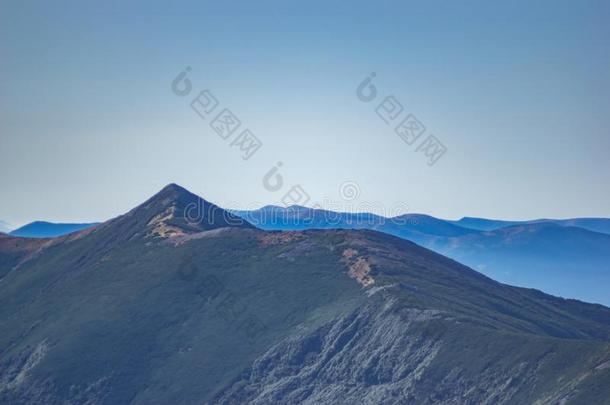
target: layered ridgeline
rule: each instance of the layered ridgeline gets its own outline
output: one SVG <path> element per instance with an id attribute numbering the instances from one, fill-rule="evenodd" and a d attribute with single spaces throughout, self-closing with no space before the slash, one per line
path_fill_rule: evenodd
<path id="1" fill-rule="evenodd" d="M 421 214 L 410 214 L 392 218 L 387 218 L 367 213 L 341 213 L 295 206 L 286 208 L 274 206 L 268 206 L 258 210 L 234 212 L 257 226 L 267 230 L 339 229 L 370 229 L 407 239 L 474 268 L 498 281 L 514 285 L 539 289 L 563 297 L 610 305 L 610 233 L 610 219 L 598 218 L 586 218 L 567 220 L 541 220 L 517 222 L 490 220 L 479 218 L 464 218 L 458 221 L 448 221 Z"/>
<path id="2" fill-rule="evenodd" d="M 54 223 L 43 221 L 34 221 L 8 233 L 12 236 L 35 238 L 43 238 L 60 236 L 85 229 L 96 225 L 99 223 Z"/>
<path id="3" fill-rule="evenodd" d="M 0 403 L 89 404 L 295 404 L 473 403 L 604 404 L 610 397 L 610 308 L 557 298 L 536 291 L 503 285 L 449 259 L 402 239 L 369 230 L 320 230 L 277 232 L 259 230 L 173 184 L 125 215 L 84 231 L 46 240 L 3 237 L 0 241 L 0 298 Z"/>
<path id="4" fill-rule="evenodd" d="M 563 220 L 543 219 L 528 221 L 507 221 L 465 217 L 457 221 L 450 221 L 419 214 L 411 214 L 393 218 L 386 218 L 368 213 L 342 213 L 296 206 L 286 208 L 275 206 L 267 206 L 257 210 L 233 212 L 264 230 L 342 229 L 372 229 L 409 240 L 468 265 L 498 281 L 513 285 L 538 289 L 563 297 L 610 305 L 610 297 L 607 286 L 610 282 L 610 218 L 579 218 Z M 67 234 L 97 224 L 57 224 L 37 221 L 9 233 L 14 236 L 35 237 L 49 237 Z"/>
<path id="5" fill-rule="evenodd" d="M 522 226 L 536 224 L 549 223 L 565 227 L 577 227 L 591 231 L 601 233 L 610 234 L 610 219 L 606 218 L 578 218 L 558 220 L 559 219 L 541 219 L 526 221 L 514 221 L 492 220 L 483 218 L 469 217 L 464 217 L 459 220 L 450 222 L 460 226 L 472 229 L 487 231 L 491 231 L 511 226 L 519 225 Z"/>

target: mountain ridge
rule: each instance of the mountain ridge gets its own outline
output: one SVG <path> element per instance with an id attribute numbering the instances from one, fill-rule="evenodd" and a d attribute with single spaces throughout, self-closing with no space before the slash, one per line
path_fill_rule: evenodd
<path id="1" fill-rule="evenodd" d="M 281 215 L 275 215 L 269 210 L 264 212 L 256 211 L 237 212 L 258 227 L 268 230 L 292 230 L 337 228 L 344 229 L 372 229 L 406 239 L 442 254 L 449 256 L 486 274 L 499 281 L 514 285 L 537 288 L 557 295 L 610 305 L 610 298 L 603 285 L 610 283 L 610 235 L 553 221 L 512 224 L 502 228 L 487 231 L 468 229 L 433 217 L 417 214 L 388 218 L 347 213 L 337 213 L 320 210 L 310 211 L 308 216 L 301 211 L 294 215 L 290 210 L 279 211 Z M 548 244 L 547 236 L 551 236 L 556 245 Z"/>
<path id="2" fill-rule="evenodd" d="M 610 361 L 610 308 L 553 297 L 538 291 L 503 285 L 465 266 L 407 240 L 371 230 L 342 230 L 270 231 L 213 221 L 214 229 L 199 229 L 180 214 L 194 198 L 173 192 L 156 196 L 123 215 L 80 233 L 49 239 L 44 247 L 0 280 L 0 319 L 6 330 L 0 337 L 0 402 L 61 404 L 238 403 L 368 403 L 522 403 L 527 402 L 608 403 L 610 369 L 603 366 Z M 180 232 L 156 232 L 158 221 L 151 221 L 172 207 L 176 207 L 165 225 L 180 227 Z M 10 242 L 33 240 L 8 236 Z M 0 242 L 0 259 L 7 255 Z"/>

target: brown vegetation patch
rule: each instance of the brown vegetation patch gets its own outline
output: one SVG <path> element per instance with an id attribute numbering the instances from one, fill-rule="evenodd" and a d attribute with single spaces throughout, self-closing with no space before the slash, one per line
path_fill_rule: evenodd
<path id="1" fill-rule="evenodd" d="M 347 273 L 349 277 L 356 279 L 364 288 L 374 284 L 375 280 L 370 276 L 371 268 L 369 261 L 363 256 L 358 256 L 358 251 L 348 248 L 343 251 L 343 262 L 346 263 L 349 269 Z"/>
<path id="2" fill-rule="evenodd" d="M 299 232 L 289 231 L 279 231 L 277 232 L 265 232 L 258 235 L 258 239 L 263 246 L 280 245 L 289 243 L 295 241 L 301 240 L 304 238 L 303 234 Z"/>
<path id="3" fill-rule="evenodd" d="M 176 226 L 168 224 L 167 220 L 168 221 L 174 218 L 175 214 L 176 206 L 169 206 L 166 210 L 152 218 L 147 225 L 152 228 L 149 232 L 147 236 L 156 237 L 160 237 L 165 238 L 172 237 L 181 236 L 186 234 L 184 230 Z"/>

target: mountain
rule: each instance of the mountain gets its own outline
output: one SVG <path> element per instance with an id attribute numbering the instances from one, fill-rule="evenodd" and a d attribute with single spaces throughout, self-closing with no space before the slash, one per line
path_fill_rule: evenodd
<path id="1" fill-rule="evenodd" d="M 78 231 L 97 225 L 99 223 L 55 223 L 40 221 L 35 221 L 16 229 L 9 233 L 10 235 L 14 236 L 34 238 L 45 238 L 59 236 Z"/>
<path id="2" fill-rule="evenodd" d="M 561 226 L 570 227 L 577 227 L 600 233 L 610 234 L 610 218 L 573 218 L 575 219 L 553 220 L 545 220 L 552 222 Z"/>
<path id="3" fill-rule="evenodd" d="M 261 229 L 270 230 L 336 229 L 368 229 L 375 230 L 409 239 L 425 238 L 427 236 L 457 236 L 478 232 L 471 229 L 455 225 L 447 221 L 422 214 L 408 214 L 391 218 L 387 218 L 370 213 L 362 212 L 355 213 L 337 212 L 320 209 L 316 209 L 298 206 L 283 207 L 277 206 L 266 206 L 260 209 L 251 211 L 233 211 L 233 213 L 243 218 Z"/>
<path id="4" fill-rule="evenodd" d="M 287 230 L 322 229 L 357 229 L 371 227 L 383 224 L 386 220 L 386 218 L 369 213 L 341 213 L 319 209 L 316 209 L 295 205 L 287 207 L 269 205 L 257 210 L 247 211 L 231 211 L 236 215 L 246 220 L 250 223 L 261 229 L 270 230 Z"/>
<path id="5" fill-rule="evenodd" d="M 263 231 L 236 219 L 233 215 L 173 184 L 126 214 L 89 229 L 48 240 L 5 237 L 0 244 L 3 274 L 0 286 L 0 403 L 91 404 L 296 404 L 475 403 L 608 404 L 610 396 L 610 308 L 557 298 L 538 291 L 502 285 L 452 260 L 403 239 L 370 230 Z M 193 216 L 193 210 L 210 214 Z"/>
<path id="6" fill-rule="evenodd" d="M 431 240 L 425 246 L 483 272 L 496 280 L 514 285 L 535 287 L 562 297 L 577 297 L 588 301 L 610 305 L 610 294 L 607 287 L 610 283 L 610 235 L 602 234 L 575 227 L 566 227 L 547 222 L 507 227 L 488 232 L 470 234 L 465 236 Z"/>
<path id="7" fill-rule="evenodd" d="M 459 220 L 455 221 L 447 221 L 456 225 L 471 229 L 483 231 L 490 231 L 506 227 L 520 224 L 520 221 L 510 221 L 490 219 L 473 217 L 464 217 Z"/>
<path id="8" fill-rule="evenodd" d="M 464 226 L 421 214 L 412 214 L 391 218 L 362 213 L 342 213 L 304 208 L 265 207 L 261 210 L 236 212 L 260 228 L 268 230 L 341 228 L 346 229 L 372 229 L 409 240 L 468 265 L 499 281 L 519 286 L 536 288 L 560 296 L 610 305 L 610 294 L 606 287 L 610 278 L 610 235 L 568 225 L 574 223 L 602 227 L 604 220 L 600 219 L 557 220 L 542 220 L 513 225 L 509 222 L 478 219 L 462 222 Z M 502 227 L 492 231 L 482 231 L 465 227 L 485 223 Z"/>
<path id="9" fill-rule="evenodd" d="M 508 221 L 471 217 L 464 217 L 456 221 L 447 221 L 456 225 L 467 228 L 484 231 L 491 231 L 506 227 L 518 225 L 526 225 L 542 223 L 551 223 L 562 226 L 571 227 L 577 227 L 600 233 L 610 234 L 610 219 L 606 218 L 578 218 L 558 220 L 559 219 L 541 219 L 525 221 Z"/>
<path id="10" fill-rule="evenodd" d="M 120 235 L 115 235 L 121 239 L 128 240 L 141 237 L 151 236 L 155 237 L 184 236 L 192 233 L 229 227 L 248 228 L 254 228 L 251 224 L 239 217 L 207 201 L 175 184 L 169 184 L 148 200 L 125 214 L 102 224 L 98 227 L 102 233 L 121 230 Z"/>

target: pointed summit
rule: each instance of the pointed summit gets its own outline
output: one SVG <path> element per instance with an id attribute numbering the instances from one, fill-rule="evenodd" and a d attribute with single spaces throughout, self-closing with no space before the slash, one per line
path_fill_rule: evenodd
<path id="1" fill-rule="evenodd" d="M 179 185 L 175 183 L 169 183 L 158 192 L 158 194 L 164 193 L 168 193 L 172 192 L 177 193 L 190 193 L 188 190 Z"/>
<path id="2" fill-rule="evenodd" d="M 143 203 L 127 213 L 108 222 L 105 227 L 116 228 L 130 239 L 138 236 L 149 237 L 172 237 L 225 227 L 254 228 L 251 224 L 244 220 L 192 193 L 177 184 L 171 183 Z"/>
<path id="3" fill-rule="evenodd" d="M 142 209 L 147 210 L 153 207 L 164 207 L 172 205 L 178 205 L 182 204 L 186 205 L 199 200 L 203 200 L 202 198 L 190 192 L 186 189 L 174 183 L 170 183 L 143 203 L 135 208 L 134 210 Z"/>

